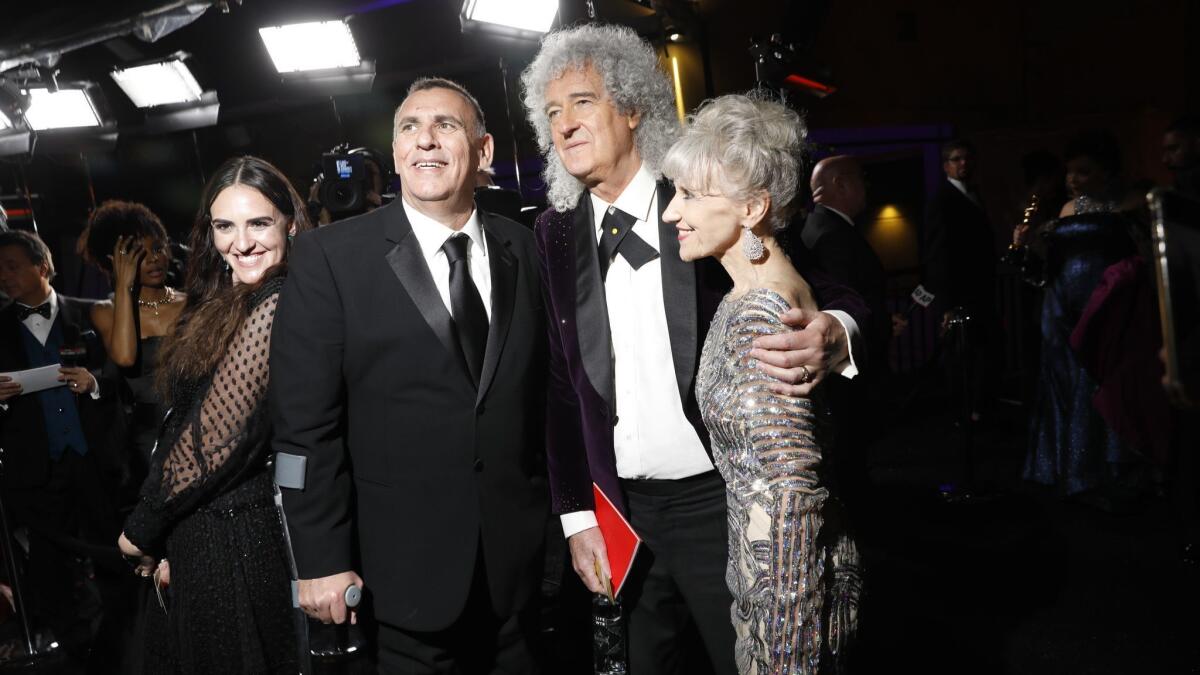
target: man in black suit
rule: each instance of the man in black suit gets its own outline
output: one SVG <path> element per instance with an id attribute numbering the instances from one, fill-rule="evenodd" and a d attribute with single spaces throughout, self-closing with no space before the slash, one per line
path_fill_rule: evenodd
<path id="1" fill-rule="evenodd" d="M 851 156 L 841 155 L 823 159 L 815 165 L 810 181 L 815 207 L 806 219 L 800 238 L 814 265 L 838 282 L 855 290 L 867 305 L 871 317 L 865 337 L 867 359 L 860 366 L 861 374 L 885 373 L 887 368 L 887 350 L 892 326 L 886 304 L 886 277 L 881 261 L 853 220 L 866 208 L 866 190 L 861 166 Z"/>
<path id="2" fill-rule="evenodd" d="M 983 403 L 983 392 L 986 387 L 988 358 L 997 325 L 995 291 L 997 253 L 994 233 L 975 186 L 975 151 L 972 144 L 964 140 L 951 140 L 942 147 L 943 168 L 946 174 L 928 208 L 923 239 L 923 286 L 935 295 L 934 306 L 942 311 L 942 328 L 946 328 L 953 311 L 959 307 L 970 319 L 967 331 L 968 356 L 966 364 L 970 368 L 972 419 L 978 419 Z"/>
<path id="3" fill-rule="evenodd" d="M 799 237 L 812 264 L 838 282 L 857 291 L 867 306 L 871 315 L 865 334 L 866 356 L 856 379 L 832 378 L 827 386 L 834 414 L 836 444 L 835 461 L 837 480 L 844 502 L 861 527 L 865 527 L 869 482 L 866 456 L 868 446 L 880 430 L 888 368 L 888 346 L 891 333 L 891 323 L 886 303 L 886 277 L 881 261 L 853 220 L 866 208 L 866 188 L 861 165 L 850 156 L 842 155 L 823 159 L 815 165 L 810 181 L 815 207 L 808 216 Z"/>
<path id="4" fill-rule="evenodd" d="M 299 600 L 306 613 L 327 623 L 347 620 L 344 590 L 354 583 L 370 590 L 381 673 L 528 672 L 534 668 L 525 636 L 531 627 L 526 609 L 538 586 L 548 502 L 544 454 L 545 329 L 533 237 L 527 228 L 476 208 L 472 195 L 477 167 L 491 159 L 493 144 L 477 101 L 458 84 L 439 78 L 415 82 L 395 114 L 393 147 L 403 198 L 369 213 L 302 235 L 294 247 L 274 326 L 271 360 L 271 399 L 277 452 L 307 460 L 304 489 L 284 491 L 284 504 L 299 574 Z"/>
<path id="5" fill-rule="evenodd" d="M 34 615 L 51 628 L 70 653 L 83 656 L 92 630 L 81 623 L 74 585 L 81 577 L 74 559 L 99 553 L 88 546 L 112 546 L 120 524 L 103 480 L 116 474 L 106 460 L 108 433 L 115 411 L 115 383 L 98 377 L 106 355 L 92 328 L 89 313 L 92 302 L 61 296 L 51 286 L 55 268 L 48 248 L 37 235 L 22 230 L 0 231 L 0 290 L 13 299 L 0 313 L 0 372 L 20 371 L 61 363 L 60 349 L 86 347 L 86 365 L 58 368 L 60 386 L 29 393 L 14 379 L 0 374 L 0 459 L 3 463 L 3 496 L 10 509 L 11 526 L 28 528 L 30 543 L 26 582 L 32 594 Z M 97 563 L 120 564 L 115 549 Z"/>

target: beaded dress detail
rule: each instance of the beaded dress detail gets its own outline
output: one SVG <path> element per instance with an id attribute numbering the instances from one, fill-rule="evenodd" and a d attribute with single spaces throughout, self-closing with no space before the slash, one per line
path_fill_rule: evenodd
<path id="1" fill-rule="evenodd" d="M 274 504 L 269 458 L 271 432 L 266 400 L 271 329 L 282 279 L 268 280 L 248 298 L 250 312 L 213 373 L 205 379 L 174 381 L 171 407 L 136 508 L 125 523 L 126 536 L 144 552 L 169 558 L 171 571 L 168 606 L 167 646 L 148 644 L 146 672 L 179 673 L 296 673 L 298 666 L 289 584 L 290 577 L 280 518 Z"/>
<path id="2" fill-rule="evenodd" d="M 736 661 L 741 675 L 782 675 L 838 672 L 840 658 L 856 628 L 858 601 L 862 586 L 860 557 L 855 543 L 842 531 L 840 503 L 831 495 L 818 420 L 824 413 L 819 400 L 779 396 L 767 388 L 773 379 L 758 369 L 748 354 L 754 337 L 790 331 L 778 318 L 790 306 L 782 296 L 768 289 L 754 289 L 737 299 L 727 295 L 716 311 L 702 353 L 696 387 L 703 419 L 711 435 L 713 459 L 727 485 L 729 556 L 726 580 L 735 599 L 730 614 L 737 634 Z"/>

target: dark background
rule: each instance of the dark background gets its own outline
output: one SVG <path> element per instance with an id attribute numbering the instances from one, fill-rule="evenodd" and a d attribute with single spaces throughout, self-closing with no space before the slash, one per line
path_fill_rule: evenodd
<path id="1" fill-rule="evenodd" d="M 796 72 L 834 84 L 838 91 L 824 99 L 799 90 L 790 94 L 793 105 L 805 111 L 817 152 L 849 151 L 861 156 L 871 176 L 873 210 L 867 232 L 891 272 L 902 275 L 916 264 L 916 240 L 924 196 L 941 176 L 935 146 L 952 135 L 968 134 L 980 145 L 982 190 L 996 222 L 1012 222 L 1023 206 L 1018 166 L 1020 155 L 1039 146 L 1058 152 L 1069 135 L 1082 128 L 1107 127 L 1121 140 L 1130 177 L 1167 181 L 1158 159 L 1159 138 L 1170 119 L 1200 104 L 1197 45 L 1187 38 L 1200 26 L 1198 5 L 1184 0 L 1137 2 L 1034 1 L 945 3 L 928 0 L 807 1 L 789 0 L 595 0 L 598 18 L 629 23 L 657 44 L 668 72 L 672 56 L 678 59 L 683 99 L 688 110 L 710 95 L 746 90 L 756 84 L 750 41 L 777 31 L 800 49 Z M 103 107 L 121 131 L 115 147 L 97 147 L 43 133 L 33 159 L 0 159 L 0 195 L 18 227 L 29 227 L 28 207 L 60 260 L 66 292 L 84 291 L 72 243 L 95 204 L 114 197 L 148 203 L 178 237 L 190 227 L 203 178 L 227 157 L 249 152 L 278 164 L 305 194 L 320 154 L 339 142 L 372 146 L 390 155 L 390 117 L 411 80 L 426 74 L 458 79 L 480 98 L 496 141 L 496 168 L 501 185 L 517 187 L 513 133 L 523 192 L 531 205 L 541 198 L 540 161 L 521 107 L 518 77 L 537 45 L 461 31 L 458 0 L 247 0 L 224 11 L 214 5 L 193 23 L 150 44 L 129 35 L 67 53 L 58 64 L 60 82 L 94 80 L 103 89 Z M 260 26 L 349 16 L 361 55 L 377 63 L 371 93 L 331 97 L 281 82 L 256 31 Z M 217 91 L 221 105 L 218 126 L 173 133 L 146 133 L 143 116 L 107 76 L 110 69 L 179 51 L 191 53 L 188 63 L 203 88 Z M 0 54 L 34 47 L 164 3 L 153 0 L 67 2 L 9 4 L 0 17 Z M 560 0 L 560 22 L 585 19 L 584 0 Z M 684 37 L 676 44 L 664 38 L 676 30 Z"/>
<path id="2" fill-rule="evenodd" d="M 862 225 L 890 275 L 893 309 L 903 309 L 915 280 L 920 226 L 926 196 L 941 180 L 939 144 L 954 135 L 967 135 L 979 145 L 981 190 L 1001 245 L 1024 205 L 1019 159 L 1038 147 L 1060 154 L 1068 137 L 1085 128 L 1108 128 L 1122 144 L 1128 181 L 1168 182 L 1159 158 L 1162 132 L 1175 116 L 1200 111 L 1199 3 L 1186 0 L 1123 1 L 747 0 L 660 1 L 594 0 L 599 18 L 629 23 L 655 42 L 668 69 L 677 58 L 684 104 L 689 110 L 707 96 L 746 90 L 756 84 L 750 39 L 778 32 L 798 47 L 797 73 L 837 87 L 826 99 L 791 90 L 788 100 L 806 114 L 815 155 L 849 151 L 866 165 L 871 206 Z M 1021 351 L 1020 335 L 1037 331 L 1029 293 L 1011 271 L 1003 278 L 1008 300 L 1004 405 L 975 438 L 976 473 L 1001 489 L 1001 499 L 952 510 L 931 496 L 936 487 L 957 477 L 964 456 L 951 402 L 937 397 L 938 377 L 926 369 L 935 341 L 934 318 L 917 312 L 906 335 L 893 342 L 893 370 L 909 380 L 884 421 L 889 436 L 870 449 L 872 496 L 880 519 L 868 550 L 871 578 L 856 672 L 1001 673 L 1198 673 L 1200 574 L 1179 562 L 1171 517 L 1161 499 L 1134 514 L 1105 515 L 1081 504 L 1030 494 L 1019 479 L 1029 408 L 1024 403 L 1037 361 Z M 305 195 L 320 154 L 339 142 L 372 146 L 389 155 L 391 114 L 412 79 L 429 74 L 457 79 L 479 98 L 496 139 L 498 182 L 522 189 L 529 205 L 540 199 L 540 160 L 520 103 L 518 77 L 537 45 L 461 32 L 458 0 L 309 1 L 247 0 L 224 13 L 214 6 L 192 24 L 151 44 L 128 36 L 71 52 L 58 63 L 60 81 L 96 80 L 121 134 L 112 148 L 43 134 L 33 158 L 0 158 L 0 196 L 16 227 L 37 227 L 57 255 L 60 290 L 73 295 L 103 295 L 104 283 L 74 256 L 74 242 L 94 205 L 113 197 L 146 202 L 179 238 L 191 227 L 204 177 L 229 156 L 251 152 L 278 164 Z M 349 16 L 361 54 L 377 63 L 372 92 L 333 97 L 284 85 L 256 32 L 260 26 Z M 146 133 L 143 118 L 107 75 L 113 67 L 171 54 L 180 49 L 192 54 L 189 65 L 203 88 L 217 90 L 221 104 L 218 126 L 166 134 Z M 0 12 L 0 58 L 161 4 L 157 0 L 6 2 Z M 585 17 L 585 0 L 560 0 L 560 17 L 567 23 Z M 587 647 L 562 639 L 561 661 L 587 660 Z"/>

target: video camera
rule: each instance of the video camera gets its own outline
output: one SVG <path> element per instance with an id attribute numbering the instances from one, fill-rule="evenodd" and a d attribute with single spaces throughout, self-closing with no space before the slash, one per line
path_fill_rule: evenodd
<path id="1" fill-rule="evenodd" d="M 366 148 L 350 148 L 348 144 L 343 144 L 322 155 L 317 179 L 320 185 L 317 195 L 319 206 L 327 210 L 334 220 L 363 213 L 375 205 L 368 201 L 367 194 L 377 190 L 383 203 L 389 202 L 390 175 L 382 158 L 376 153 Z M 375 175 L 368 166 L 368 162 L 374 164 L 377 170 Z M 379 180 L 377 187 L 373 180 Z"/>

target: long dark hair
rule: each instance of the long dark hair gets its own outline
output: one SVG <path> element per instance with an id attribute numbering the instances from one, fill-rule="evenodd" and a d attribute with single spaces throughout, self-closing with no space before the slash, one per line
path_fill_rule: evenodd
<path id="1" fill-rule="evenodd" d="M 255 284 L 233 284 L 229 270 L 213 239 L 210 207 L 224 189 L 237 185 L 254 188 L 286 217 L 286 228 L 294 225 L 297 233 L 313 228 L 301 197 L 281 171 L 267 161 L 253 156 L 231 158 L 219 167 L 205 187 L 190 237 L 191 254 L 185 285 L 189 301 L 178 322 L 175 331 L 164 343 L 159 360 L 159 388 L 169 394 L 170 382 L 177 378 L 198 378 L 207 375 L 219 362 L 250 311 L 250 295 L 264 283 L 284 273 L 286 266 L 286 248 L 283 260 L 271 269 Z"/>

